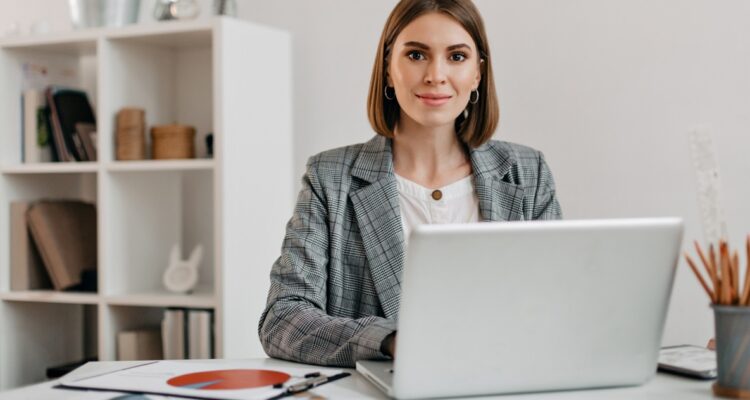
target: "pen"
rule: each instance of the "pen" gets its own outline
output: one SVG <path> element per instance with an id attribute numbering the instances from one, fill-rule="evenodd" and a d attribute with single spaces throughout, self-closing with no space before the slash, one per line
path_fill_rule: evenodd
<path id="1" fill-rule="evenodd" d="M 351 374 L 347 372 L 343 372 L 338 374 L 330 376 L 322 375 L 308 379 L 293 385 L 290 385 L 287 389 L 275 396 L 269 398 L 266 400 L 274 400 L 283 398 L 292 395 L 303 392 L 318 386 L 343 378 L 350 376 Z"/>

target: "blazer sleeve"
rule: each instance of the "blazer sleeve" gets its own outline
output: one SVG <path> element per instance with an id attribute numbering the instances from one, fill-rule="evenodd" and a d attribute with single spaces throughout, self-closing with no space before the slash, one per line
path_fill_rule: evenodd
<path id="1" fill-rule="evenodd" d="M 269 356 L 304 363 L 344 367 L 354 367 L 356 361 L 362 359 L 388 359 L 380 350 L 384 338 L 396 330 L 396 322 L 378 316 L 368 316 L 356 319 L 336 317 L 326 314 L 329 235 L 327 209 L 324 193 L 315 170 L 315 160 L 310 159 L 293 215 L 287 226 L 281 254 L 272 267 L 270 288 L 266 307 L 259 321 L 259 336 L 265 351 Z"/>
<path id="2" fill-rule="evenodd" d="M 545 220 L 562 219 L 562 213 L 556 193 L 555 183 L 550 169 L 542 152 L 538 152 L 538 165 L 537 169 L 538 173 L 535 195 L 532 219 L 536 220 L 540 219 Z"/>

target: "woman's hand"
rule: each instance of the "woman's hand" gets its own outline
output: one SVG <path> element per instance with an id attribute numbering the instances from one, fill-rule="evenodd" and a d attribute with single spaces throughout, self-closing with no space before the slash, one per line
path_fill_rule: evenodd
<path id="1" fill-rule="evenodd" d="M 396 348 L 396 331 L 386 336 L 381 345 L 381 351 L 392 358 L 395 358 Z"/>

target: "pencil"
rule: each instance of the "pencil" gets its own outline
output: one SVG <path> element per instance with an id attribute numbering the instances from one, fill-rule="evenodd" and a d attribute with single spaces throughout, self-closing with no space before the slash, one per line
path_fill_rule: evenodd
<path id="1" fill-rule="evenodd" d="M 748 235 L 746 241 L 746 249 L 747 253 L 745 278 L 743 294 L 739 305 L 749 305 L 750 299 L 750 235 Z"/>
<path id="2" fill-rule="evenodd" d="M 695 274 L 699 281 L 711 300 L 713 300 L 715 296 L 713 292 L 709 288 L 701 274 L 696 266 L 692 260 L 686 252 L 684 255 L 686 260 L 688 264 Z"/>
<path id="3" fill-rule="evenodd" d="M 709 263 L 704 254 L 697 240 L 693 242 L 700 258 L 705 268 L 708 272 L 711 280 L 713 292 L 712 302 L 717 303 L 719 302 L 717 297 L 718 291 L 717 292 L 718 284 L 718 280 L 716 272 L 711 263 Z"/>
<path id="4" fill-rule="evenodd" d="M 733 286 L 733 295 L 732 302 L 739 304 L 741 293 L 742 287 L 740 283 L 739 270 L 739 255 L 736 249 L 731 259 L 731 266 Z"/>
<path id="5" fill-rule="evenodd" d="M 727 305 L 732 304 L 732 274 L 729 269 L 729 256 L 727 253 L 727 244 L 722 239 L 719 243 L 719 254 L 721 265 L 721 276 L 722 280 L 721 289 L 721 304 L 725 304 Z"/>
<path id="6" fill-rule="evenodd" d="M 722 300 L 723 287 L 724 283 L 723 277 L 720 270 L 715 249 L 712 242 L 709 246 L 709 263 L 716 274 L 717 280 L 717 285 L 715 286 L 716 300 L 716 304 L 721 304 Z"/>

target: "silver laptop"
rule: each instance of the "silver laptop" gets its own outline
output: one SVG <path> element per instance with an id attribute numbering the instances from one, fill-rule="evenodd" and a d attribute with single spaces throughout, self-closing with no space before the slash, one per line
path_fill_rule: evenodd
<path id="1" fill-rule="evenodd" d="M 410 237 L 403 277 L 396 357 L 394 362 L 360 361 L 356 369 L 392 397 L 402 399 L 510 393 L 635 385 L 644 383 L 655 374 L 660 343 L 682 237 L 683 223 L 677 218 L 519 222 L 421 226 Z"/>

